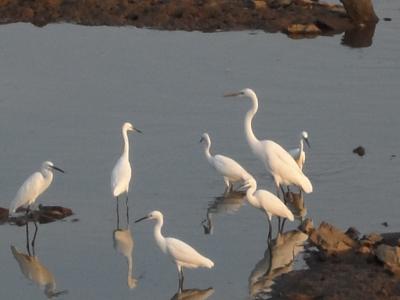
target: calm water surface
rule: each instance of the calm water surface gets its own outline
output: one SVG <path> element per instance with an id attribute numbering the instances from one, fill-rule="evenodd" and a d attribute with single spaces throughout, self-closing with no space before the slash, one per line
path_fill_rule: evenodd
<path id="1" fill-rule="evenodd" d="M 214 270 L 186 271 L 185 288 L 202 289 L 213 288 L 211 299 L 249 299 L 249 278 L 265 255 L 267 226 L 262 214 L 245 203 L 233 214 L 223 213 L 213 215 L 213 235 L 205 235 L 200 221 L 205 220 L 208 204 L 223 192 L 223 182 L 207 164 L 198 141 L 205 130 L 211 134 L 213 151 L 231 155 L 257 177 L 260 188 L 273 189 L 272 181 L 250 151 L 244 138 L 243 117 L 250 105 L 250 101 L 221 98 L 224 92 L 250 87 L 258 93 L 261 107 L 254 121 L 254 129 L 259 138 L 270 138 L 289 148 L 297 145 L 299 132 L 304 129 L 309 132 L 312 147 L 308 153 L 305 171 L 313 182 L 315 192 L 306 198 L 308 214 L 316 224 L 325 219 L 343 228 L 354 225 L 364 232 L 398 231 L 400 227 L 399 211 L 400 145 L 400 93 L 398 87 L 400 80 L 399 4 L 395 0 L 376 3 L 377 15 L 394 18 L 392 22 L 380 22 L 376 29 L 373 45 L 369 48 L 353 49 L 340 45 L 340 36 L 294 41 L 282 35 L 244 32 L 210 34 L 140 30 L 132 28 L 86 27 L 62 24 L 38 28 L 23 23 L 0 26 L 0 192 L 0 206 L 8 207 L 22 181 L 45 160 L 52 160 L 68 172 L 64 175 L 57 174 L 52 186 L 41 198 L 41 203 L 71 207 L 78 221 L 68 220 L 40 226 L 36 245 L 36 261 L 54 275 L 46 290 L 69 291 L 59 297 L 65 299 L 171 299 L 176 292 L 177 278 L 175 267 L 158 249 L 153 239 L 151 222 L 132 225 L 132 221 L 155 209 L 163 210 L 165 217 L 164 234 L 180 237 L 216 262 Z M 137 282 L 136 289 L 128 288 L 128 260 L 124 254 L 131 250 L 115 244 L 116 212 L 109 185 L 110 172 L 121 150 L 120 125 L 127 120 L 132 121 L 145 135 L 131 134 L 131 156 L 135 173 L 130 195 L 131 232 L 134 241 L 132 273 Z M 10 246 L 25 254 L 25 233 L 23 229 L 3 224 L 0 228 L 1 299 L 46 299 L 43 288 L 24 277 Z M 360 159 L 351 152 L 358 144 L 366 147 L 367 155 Z M 120 227 L 126 230 L 125 206 L 121 205 Z M 390 224 L 388 228 L 381 227 L 384 220 Z M 289 224 L 287 230 L 295 228 L 296 224 Z"/>

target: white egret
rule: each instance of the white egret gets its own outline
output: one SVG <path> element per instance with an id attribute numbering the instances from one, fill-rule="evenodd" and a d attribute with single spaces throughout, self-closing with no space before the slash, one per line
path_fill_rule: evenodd
<path id="1" fill-rule="evenodd" d="M 132 276 L 133 262 L 132 254 L 134 245 L 134 243 L 131 232 L 129 228 L 125 229 L 120 229 L 114 230 L 113 235 L 113 241 L 114 249 L 120 253 L 126 258 L 128 266 L 128 270 L 127 281 L 128 286 L 131 290 L 137 286 L 137 280 Z"/>
<path id="2" fill-rule="evenodd" d="M 286 218 L 293 222 L 294 218 L 292 213 L 282 201 L 276 196 L 268 191 L 259 189 L 257 191 L 257 184 L 256 180 L 252 177 L 251 177 L 246 180 L 245 187 L 248 187 L 246 194 L 249 203 L 256 208 L 260 209 L 262 211 L 266 214 L 268 220 L 269 226 L 268 240 L 271 240 L 272 234 L 272 227 L 271 220 L 273 215 L 280 217 Z"/>
<path id="3" fill-rule="evenodd" d="M 289 153 L 294 159 L 301 170 L 303 169 L 303 166 L 305 162 L 306 156 L 305 157 L 304 145 L 303 141 L 305 141 L 309 148 L 310 146 L 308 138 L 308 134 L 306 131 L 302 131 L 300 137 L 299 147 L 289 150 Z"/>
<path id="4" fill-rule="evenodd" d="M 23 207 L 27 209 L 26 213 L 27 215 L 31 207 L 35 202 L 38 196 L 42 194 L 50 185 L 53 179 L 53 174 L 52 170 L 56 170 L 60 172 L 64 173 L 64 171 L 56 166 L 50 161 L 46 161 L 42 163 L 40 171 L 33 173 L 22 185 L 19 189 L 15 197 L 10 205 L 9 212 L 10 214 L 14 214 L 19 207 Z"/>
<path id="5" fill-rule="evenodd" d="M 163 214 L 159 211 L 152 211 L 146 216 L 135 221 L 135 223 L 148 219 L 155 219 L 156 223 L 154 229 L 154 235 L 156 242 L 161 250 L 165 253 L 169 255 L 176 265 L 178 270 L 179 284 L 179 290 L 182 291 L 184 277 L 183 274 L 183 267 L 190 268 L 197 268 L 199 267 L 212 268 L 214 265 L 213 261 L 205 257 L 199 253 L 193 248 L 189 245 L 182 241 L 175 238 L 169 237 L 164 237 L 161 231 L 163 224 Z"/>
<path id="6" fill-rule="evenodd" d="M 17 261 L 21 271 L 24 276 L 29 280 L 36 284 L 42 288 L 47 298 L 53 298 L 67 293 L 67 290 L 60 291 L 56 291 L 56 282 L 53 274 L 40 262 L 38 257 L 36 256 L 27 255 L 21 252 L 15 247 L 11 245 L 11 250 L 14 257 Z"/>
<path id="7" fill-rule="evenodd" d="M 222 155 L 216 155 L 212 156 L 210 153 L 211 141 L 208 133 L 203 133 L 200 142 L 204 144 L 204 152 L 207 159 L 210 165 L 215 168 L 218 173 L 223 176 L 226 187 L 226 192 L 232 190 L 235 182 L 243 181 L 246 178 L 250 176 L 248 172 L 238 163 L 234 160 L 226 156 Z"/>
<path id="8" fill-rule="evenodd" d="M 289 153 L 278 144 L 270 140 L 264 140 L 260 141 L 255 135 L 252 128 L 252 121 L 258 109 L 258 100 L 254 91 L 247 88 L 236 93 L 226 94 L 225 97 L 245 96 L 250 98 L 252 102 L 252 107 L 246 114 L 244 122 L 245 132 L 248 143 L 253 152 L 258 158 L 262 160 L 268 172 L 273 176 L 276 188 L 277 195 L 279 196 L 279 189 L 283 185 L 289 186 L 290 185 L 295 185 L 300 187 L 305 193 L 311 193 L 313 189 L 310 180 L 305 176 Z"/>
<path id="9" fill-rule="evenodd" d="M 128 131 L 136 131 L 142 133 L 141 131 L 136 128 L 129 122 L 125 122 L 122 126 L 122 133 L 124 144 L 123 151 L 121 156 L 118 160 L 113 169 L 111 175 L 111 187 L 113 196 L 116 197 L 117 203 L 117 209 L 118 207 L 118 197 L 125 192 L 126 196 L 126 205 L 128 202 L 128 195 L 129 185 L 131 178 L 132 172 L 130 163 L 129 158 L 129 148 Z"/>

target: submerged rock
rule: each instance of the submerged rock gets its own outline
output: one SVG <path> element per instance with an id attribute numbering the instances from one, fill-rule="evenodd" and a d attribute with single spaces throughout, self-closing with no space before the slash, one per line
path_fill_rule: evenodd
<path id="1" fill-rule="evenodd" d="M 354 150 L 353 148 L 353 153 L 358 154 L 360 156 L 364 156 L 365 154 L 365 148 L 361 146 L 356 147 Z"/>

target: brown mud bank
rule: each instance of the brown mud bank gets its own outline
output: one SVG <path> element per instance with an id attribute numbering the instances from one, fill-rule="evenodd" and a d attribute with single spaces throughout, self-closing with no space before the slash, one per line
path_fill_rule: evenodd
<path id="1" fill-rule="evenodd" d="M 310 224 L 301 228 L 309 237 L 310 247 L 306 252 L 305 259 L 310 269 L 294 271 L 285 274 L 276 279 L 268 299 L 290 299 L 297 300 L 326 299 L 332 300 L 359 299 L 400 299 L 400 233 L 381 234 L 371 234 L 361 237 L 357 230 L 352 228 L 344 232 L 324 222 L 316 229 Z"/>
<path id="2" fill-rule="evenodd" d="M 354 29 L 361 24 L 374 24 L 378 21 L 371 4 L 371 0 L 342 0 L 344 6 L 337 4 L 320 3 L 314 0 L 34 0 L 0 0 L 0 23 L 29 22 L 38 26 L 44 26 L 50 23 L 65 22 L 86 25 L 97 25 L 120 26 L 127 25 L 166 30 L 202 31 L 207 32 L 237 30 L 263 30 L 267 32 L 276 32 L 281 31 L 293 36 L 306 35 L 334 34 Z"/>
<path id="3" fill-rule="evenodd" d="M 37 222 L 40 224 L 52 223 L 58 220 L 61 220 L 73 215 L 73 211 L 69 208 L 64 207 L 60 206 L 45 206 L 39 205 L 38 210 L 30 211 L 28 215 L 25 214 L 26 210 L 22 208 L 16 209 L 19 214 L 15 215 L 9 215 L 8 209 L 0 207 L 0 225 L 7 223 L 14 225 L 20 226 L 24 226 L 28 222 Z"/>

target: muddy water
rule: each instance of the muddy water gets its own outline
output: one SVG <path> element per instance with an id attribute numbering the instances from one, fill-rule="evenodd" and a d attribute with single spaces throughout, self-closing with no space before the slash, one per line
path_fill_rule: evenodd
<path id="1" fill-rule="evenodd" d="M 397 231 L 400 227 L 398 216 L 400 192 L 398 186 L 400 171 L 399 112 L 400 44 L 395 34 L 400 28 L 398 3 L 375 3 L 378 15 L 392 18 L 392 22 L 382 22 L 377 26 L 372 47 L 353 49 L 341 45 L 339 36 L 296 41 L 281 35 L 248 32 L 211 34 L 138 30 L 131 28 L 84 27 L 69 25 L 52 25 L 41 29 L 22 24 L 0 26 L 0 135 L 2 139 L 0 146 L 0 206 L 7 207 L 21 182 L 45 160 L 50 159 L 68 172 L 64 175 L 57 174 L 52 186 L 41 198 L 42 203 L 63 205 L 73 209 L 76 215 L 67 221 L 40 226 L 32 265 L 47 270 L 47 283 L 25 278 L 22 265 L 11 251 L 12 245 L 25 254 L 25 229 L 4 225 L 0 227 L 1 298 L 24 299 L 40 299 L 57 292 L 69 290 L 58 297 L 65 299 L 171 299 L 177 290 L 176 269 L 154 244 L 151 223 L 131 223 L 155 208 L 165 213 L 165 234 L 180 237 L 214 260 L 217 266 L 212 270 L 186 271 L 185 289 L 199 289 L 204 291 L 191 291 L 201 299 L 212 295 L 210 299 L 247 299 L 249 292 L 249 278 L 266 251 L 266 222 L 262 214 L 245 203 L 214 213 L 212 235 L 205 235 L 201 222 L 206 216 L 208 204 L 223 192 L 223 181 L 208 166 L 198 142 L 202 132 L 208 131 L 212 138 L 214 152 L 231 155 L 256 176 L 261 187 L 272 190 L 272 182 L 245 143 L 242 121 L 250 103 L 245 100 L 228 100 L 221 97 L 224 92 L 251 87 L 259 94 L 260 108 L 254 122 L 254 129 L 259 138 L 270 138 L 289 148 L 297 146 L 300 130 L 308 130 L 312 148 L 308 150 L 305 171 L 313 181 L 315 192 L 305 198 L 309 215 L 317 223 L 325 219 L 343 228 L 354 225 L 364 231 Z M 127 120 L 132 121 L 145 135 L 131 134 L 131 156 L 135 174 L 130 196 L 130 226 L 126 225 L 125 206 L 121 201 L 119 230 L 130 228 L 117 236 L 115 204 L 110 194 L 109 182 L 110 172 L 121 150 L 120 125 Z M 359 145 L 366 147 L 366 157 L 356 157 L 351 150 Z M 129 263 L 133 276 L 128 287 Z M 388 229 L 380 224 L 388 221 Z M 129 262 L 129 253 L 133 253 L 133 260 Z"/>

